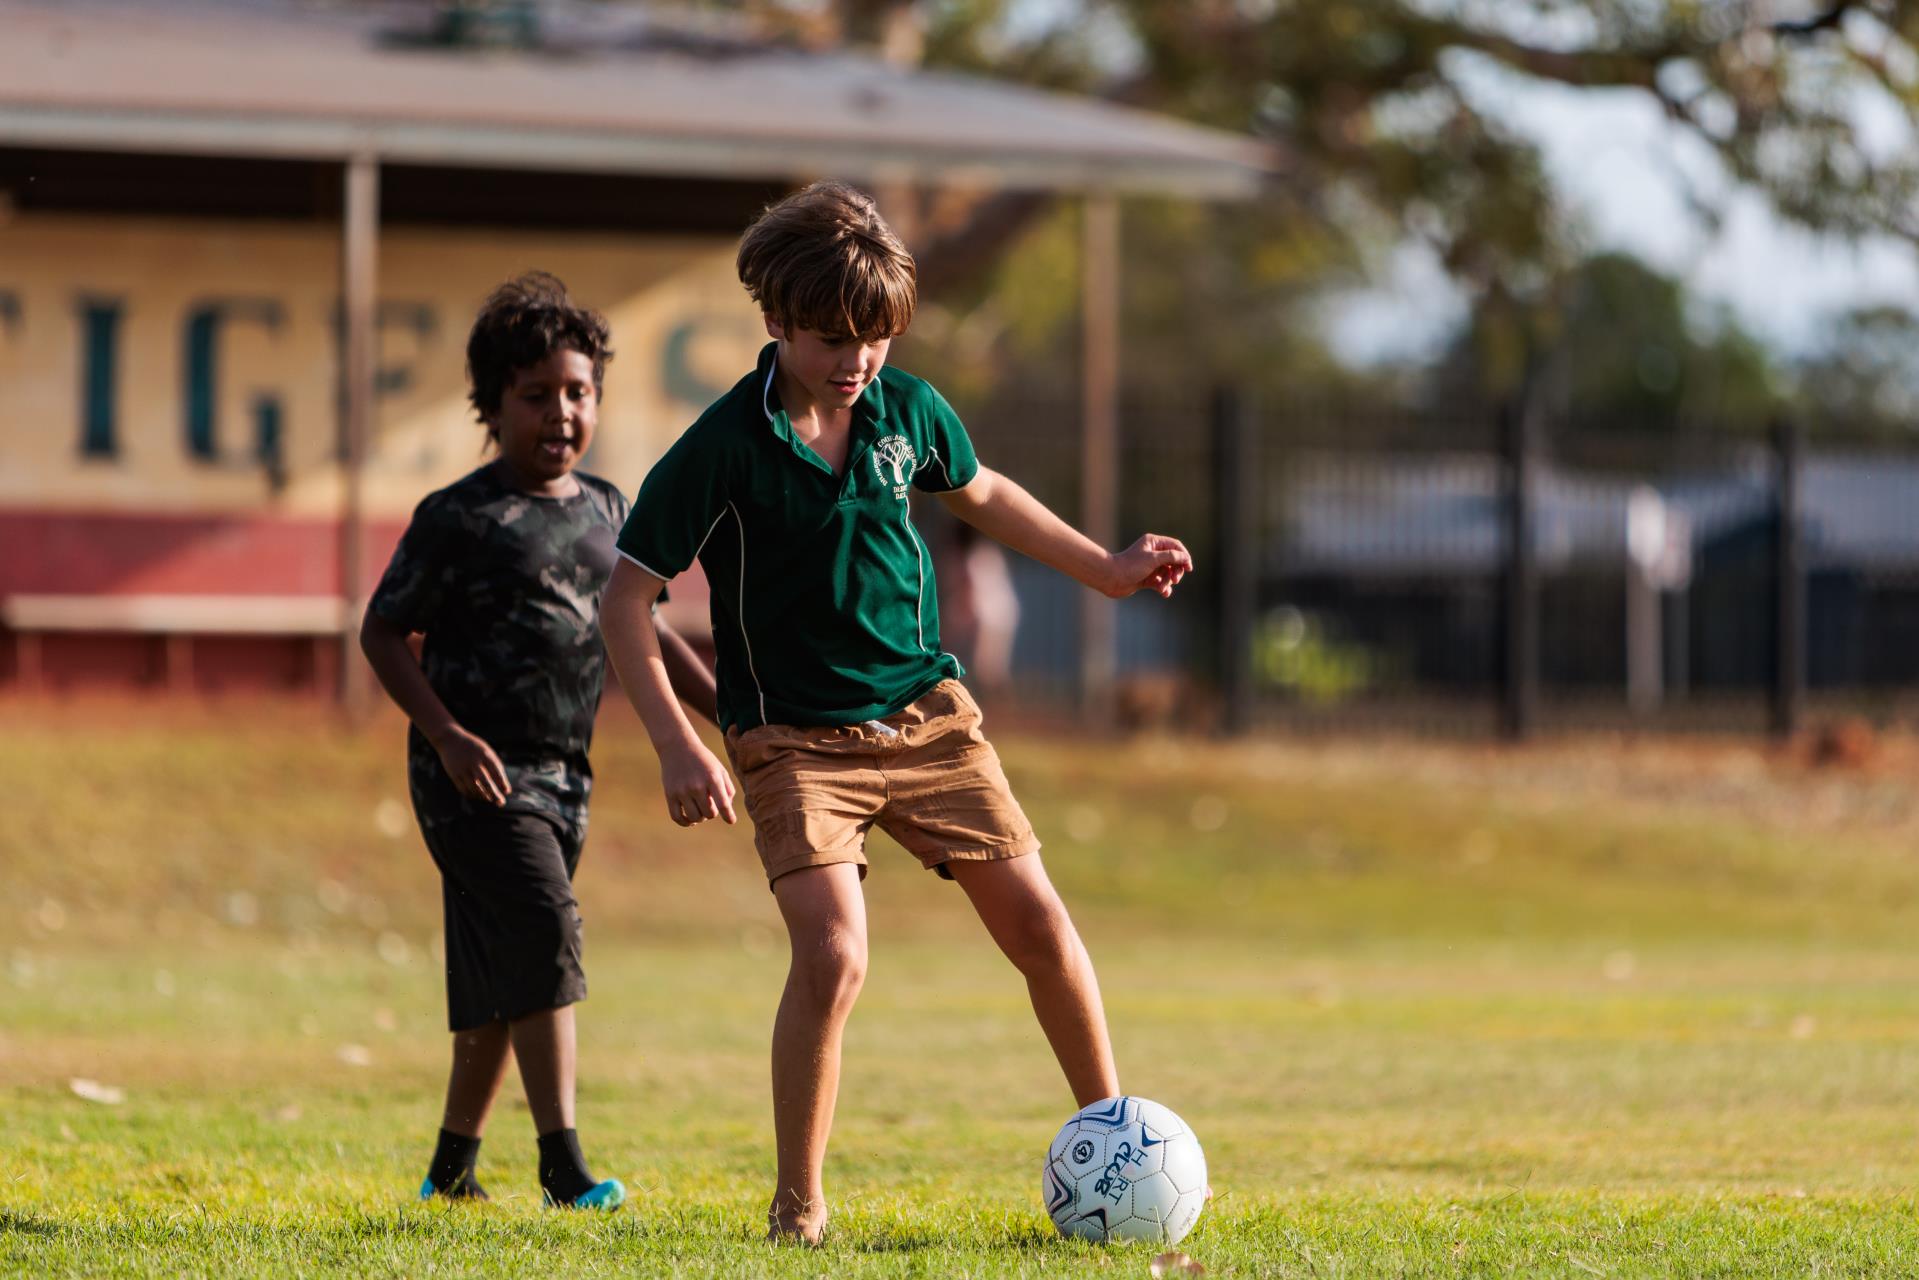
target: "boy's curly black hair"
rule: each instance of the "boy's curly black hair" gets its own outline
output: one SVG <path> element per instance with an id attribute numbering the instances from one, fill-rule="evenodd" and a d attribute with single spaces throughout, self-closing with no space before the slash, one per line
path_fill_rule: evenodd
<path id="1" fill-rule="evenodd" d="M 467 341 L 466 358 L 470 402 L 491 436 L 498 434 L 491 422 L 515 373 L 544 359 L 556 350 L 574 350 L 591 360 L 596 394 L 602 389 L 605 366 L 613 356 L 608 323 L 600 313 L 573 303 L 563 282 L 549 273 L 536 271 L 523 274 L 497 287 L 483 303 Z"/>

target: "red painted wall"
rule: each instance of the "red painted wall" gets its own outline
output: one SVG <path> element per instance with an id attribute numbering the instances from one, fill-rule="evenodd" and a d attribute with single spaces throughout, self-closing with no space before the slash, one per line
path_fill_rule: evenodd
<path id="1" fill-rule="evenodd" d="M 339 595 L 339 525 L 329 520 L 239 516 L 13 511 L 0 512 L 0 598 L 13 595 Z M 170 665 L 168 636 L 48 633 L 35 638 L 36 691 L 115 688 L 184 691 L 304 690 L 327 695 L 336 686 L 340 646 L 336 640 L 277 636 L 197 636 L 174 639 Z M 670 609 L 676 626 L 702 644 L 708 593 L 697 565 L 673 583 Z M 403 522 L 373 521 L 367 526 L 363 594 L 375 587 L 405 526 Z M 22 638 L 0 626 L 0 682 L 20 686 Z"/>
<path id="2" fill-rule="evenodd" d="M 336 596 L 340 594 L 339 527 L 331 520 L 238 516 L 20 511 L 0 512 L 0 595 L 235 595 Z M 60 632 L 36 636 L 34 691 L 61 692 L 79 689 L 149 689 L 172 692 L 291 690 L 329 693 L 336 684 L 339 642 L 328 638 L 217 635 L 176 637 L 116 633 L 86 634 Z M 363 591 L 372 590 L 405 525 L 376 520 L 367 526 Z M 0 679 L 20 685 L 22 638 L 0 627 Z"/>
<path id="3" fill-rule="evenodd" d="M 259 595 L 340 595 L 338 523 L 332 521 L 273 517 L 16 511 L 0 512 L 0 594 Z M 375 586 L 405 525 L 401 522 L 374 521 L 367 526 L 364 590 Z"/>

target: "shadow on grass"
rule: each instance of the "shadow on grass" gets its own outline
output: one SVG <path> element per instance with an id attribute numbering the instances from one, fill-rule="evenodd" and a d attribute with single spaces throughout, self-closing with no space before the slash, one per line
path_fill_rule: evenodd
<path id="1" fill-rule="evenodd" d="M 853 1254 L 899 1254 L 951 1250 L 955 1240 L 955 1230 L 928 1225 L 887 1223 L 864 1225 L 842 1236 L 840 1247 Z M 962 1234 L 968 1248 L 988 1252 L 1029 1252 L 1036 1248 L 1051 1246 L 1071 1246 L 1054 1231 L 1030 1223 L 983 1229 L 969 1226 Z"/>
<path id="2" fill-rule="evenodd" d="M 59 1234 L 61 1228 L 58 1223 L 14 1210 L 0 1209 L 0 1236 L 15 1235 L 49 1237 Z"/>

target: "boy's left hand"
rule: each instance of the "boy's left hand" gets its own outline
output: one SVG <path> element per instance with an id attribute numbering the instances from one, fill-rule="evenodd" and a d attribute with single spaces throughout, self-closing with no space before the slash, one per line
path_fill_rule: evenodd
<path id="1" fill-rule="evenodd" d="M 1112 598 L 1123 598 L 1143 589 L 1152 590 L 1163 598 L 1170 598 L 1174 588 L 1193 567 L 1192 555 L 1177 538 L 1149 533 L 1142 536 L 1128 548 L 1110 556 L 1110 580 L 1101 587 L 1102 592 Z"/>

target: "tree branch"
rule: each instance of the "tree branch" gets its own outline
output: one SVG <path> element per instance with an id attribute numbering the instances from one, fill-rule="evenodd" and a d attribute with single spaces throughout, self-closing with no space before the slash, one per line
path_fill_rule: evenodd
<path id="1" fill-rule="evenodd" d="M 1858 0 L 1834 0 L 1830 7 L 1810 18 L 1798 21 L 1783 20 L 1772 23 L 1770 29 L 1774 34 L 1788 38 L 1803 38 L 1815 35 L 1820 31 L 1838 27 L 1847 12 L 1857 6 Z"/>
<path id="2" fill-rule="evenodd" d="M 1576 87 L 1616 86 L 1654 88 L 1658 66 L 1672 59 L 1701 56 L 1713 47 L 1710 42 L 1673 35 L 1658 42 L 1607 50 L 1566 51 L 1538 46 L 1498 34 L 1447 22 L 1428 22 L 1427 32 L 1434 41 L 1476 51 L 1532 76 Z"/>

